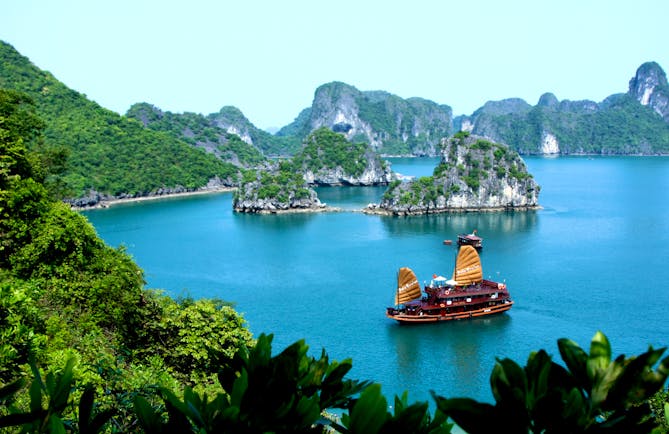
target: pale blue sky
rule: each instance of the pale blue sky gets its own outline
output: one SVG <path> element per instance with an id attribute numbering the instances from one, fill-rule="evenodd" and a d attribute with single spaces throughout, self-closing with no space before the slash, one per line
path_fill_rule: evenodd
<path id="1" fill-rule="evenodd" d="M 238 107 L 259 128 L 288 125 L 302 109 L 310 106 L 317 86 L 334 80 L 346 82 L 361 90 L 384 90 L 405 98 L 416 96 L 452 106 L 455 115 L 470 114 L 487 101 L 519 96 L 534 105 L 542 93 L 551 91 L 560 99 L 600 101 L 611 94 L 627 91 L 628 82 L 643 62 L 652 60 L 669 69 L 668 24 L 669 0 L 458 1 L 378 1 L 348 0 L 330 1 L 190 0 L 181 2 L 132 0 L 98 1 L 1 0 L 0 7 L 0 39 L 12 45 L 38 67 L 107 108 L 123 114 L 134 102 L 148 102 L 168 111 L 209 114 L 228 104 Z"/>

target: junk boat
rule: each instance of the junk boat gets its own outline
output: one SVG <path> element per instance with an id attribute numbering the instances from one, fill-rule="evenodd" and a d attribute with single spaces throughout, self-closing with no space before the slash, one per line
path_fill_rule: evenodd
<path id="1" fill-rule="evenodd" d="M 409 267 L 403 267 L 399 269 L 397 288 L 395 296 L 395 307 L 387 307 L 386 316 L 401 323 L 423 323 L 480 317 L 508 311 L 512 307 L 513 303 L 505 284 L 484 279 L 479 255 L 473 246 L 467 245 L 460 247 L 457 255 L 454 272 L 451 279 L 434 275 L 429 284 L 424 286 L 424 295 L 414 272 Z"/>
<path id="2" fill-rule="evenodd" d="M 459 246 L 467 245 L 471 245 L 479 251 L 483 248 L 482 243 L 483 239 L 477 235 L 477 231 L 476 229 L 470 234 L 459 234 L 457 242 Z"/>

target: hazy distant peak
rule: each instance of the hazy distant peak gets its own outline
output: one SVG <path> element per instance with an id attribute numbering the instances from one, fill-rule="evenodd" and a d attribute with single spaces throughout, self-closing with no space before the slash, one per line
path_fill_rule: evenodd
<path id="1" fill-rule="evenodd" d="M 533 107 L 524 100 L 520 98 L 508 98 L 497 101 L 487 101 L 484 106 L 475 111 L 474 115 L 480 114 L 482 113 L 498 115 L 528 111 Z"/>
<path id="2" fill-rule="evenodd" d="M 559 105 L 559 101 L 558 98 L 552 93 L 549 92 L 542 94 L 539 100 L 537 105 L 543 107 L 555 108 Z"/>

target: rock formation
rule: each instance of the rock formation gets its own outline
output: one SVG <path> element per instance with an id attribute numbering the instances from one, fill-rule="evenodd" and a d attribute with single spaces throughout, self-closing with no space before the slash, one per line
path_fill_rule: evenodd
<path id="1" fill-rule="evenodd" d="M 337 133 L 323 127 L 310 134 L 305 141 L 303 147 L 293 158 L 297 170 L 301 171 L 308 184 L 335 186 L 342 185 L 357 186 L 386 185 L 397 178 L 385 160 L 384 160 L 365 143 L 352 143 L 347 140 L 343 133 Z"/>
<path id="2" fill-rule="evenodd" d="M 311 108 L 303 110 L 293 123 L 281 129 L 276 135 L 283 136 L 296 136 L 302 140 L 314 130 L 325 127 L 345 135 L 348 140 L 369 143 L 374 150 L 382 154 L 405 155 L 437 155 L 439 141 L 452 133 L 452 111 L 450 107 L 420 98 L 403 99 L 384 91 L 360 91 L 354 87 L 340 82 L 333 82 L 321 86 L 316 90 Z"/>
<path id="3" fill-rule="evenodd" d="M 275 163 L 268 163 L 260 170 L 253 172 L 249 171 L 245 175 L 233 198 L 233 208 L 235 212 L 250 213 L 268 213 L 314 211 L 322 211 L 326 209 L 325 205 L 320 202 L 315 191 L 307 183 L 300 172 L 296 172 L 291 160 Z"/>
<path id="4" fill-rule="evenodd" d="M 662 116 L 665 121 L 669 122 L 669 88 L 665 72 L 656 62 L 648 62 L 641 65 L 637 70 L 635 77 L 630 80 L 628 93 L 643 105 L 651 107 L 657 113 Z"/>
<path id="5" fill-rule="evenodd" d="M 433 176 L 420 178 L 409 182 L 394 182 L 386 192 L 380 204 L 368 206 L 364 212 L 398 215 L 407 215 L 470 211 L 528 210 L 538 208 L 538 197 L 540 188 L 528 172 L 523 161 L 517 153 L 504 145 L 491 142 L 467 133 L 458 133 L 452 138 L 443 140 L 440 164 L 435 168 Z"/>
<path id="6" fill-rule="evenodd" d="M 536 105 L 532 106 L 521 99 L 514 98 L 488 102 L 470 116 L 457 116 L 453 122 L 455 128 L 488 138 L 493 141 L 507 144 L 521 154 L 555 154 L 566 155 L 573 154 L 626 155 L 669 155 L 669 90 L 665 73 L 656 62 L 648 62 L 639 67 L 634 78 L 630 79 L 628 92 L 624 94 L 613 94 L 600 103 L 587 100 L 576 101 L 560 100 L 552 93 L 543 94 Z"/>

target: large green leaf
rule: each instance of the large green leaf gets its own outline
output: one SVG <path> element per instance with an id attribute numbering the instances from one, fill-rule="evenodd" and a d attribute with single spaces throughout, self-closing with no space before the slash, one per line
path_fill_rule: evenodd
<path id="1" fill-rule="evenodd" d="M 587 365 L 588 355 L 580 346 L 570 339 L 562 338 L 558 340 L 558 346 L 562 359 L 571 373 L 577 381 L 580 387 L 589 390 L 591 385 L 587 370 Z"/>
<path id="2" fill-rule="evenodd" d="M 378 433 L 388 416 L 387 409 L 387 402 L 381 393 L 381 385 L 377 384 L 373 384 L 364 390 L 350 412 L 350 417 L 346 424 L 351 434 L 374 434 Z"/>
<path id="3" fill-rule="evenodd" d="M 587 362 L 587 373 L 590 380 L 594 382 L 597 376 L 605 369 L 606 369 L 611 361 L 611 349 L 609 341 L 604 334 L 599 331 L 597 331 L 591 341 L 590 351 Z"/>
<path id="4" fill-rule="evenodd" d="M 439 410 L 445 415 L 449 417 L 461 428 L 466 432 L 471 434 L 480 433 L 490 433 L 499 432 L 501 427 L 501 421 L 515 417 L 509 414 L 505 415 L 499 415 L 495 407 L 487 403 L 481 403 L 469 398 L 456 398 L 446 399 L 431 392 Z"/>

